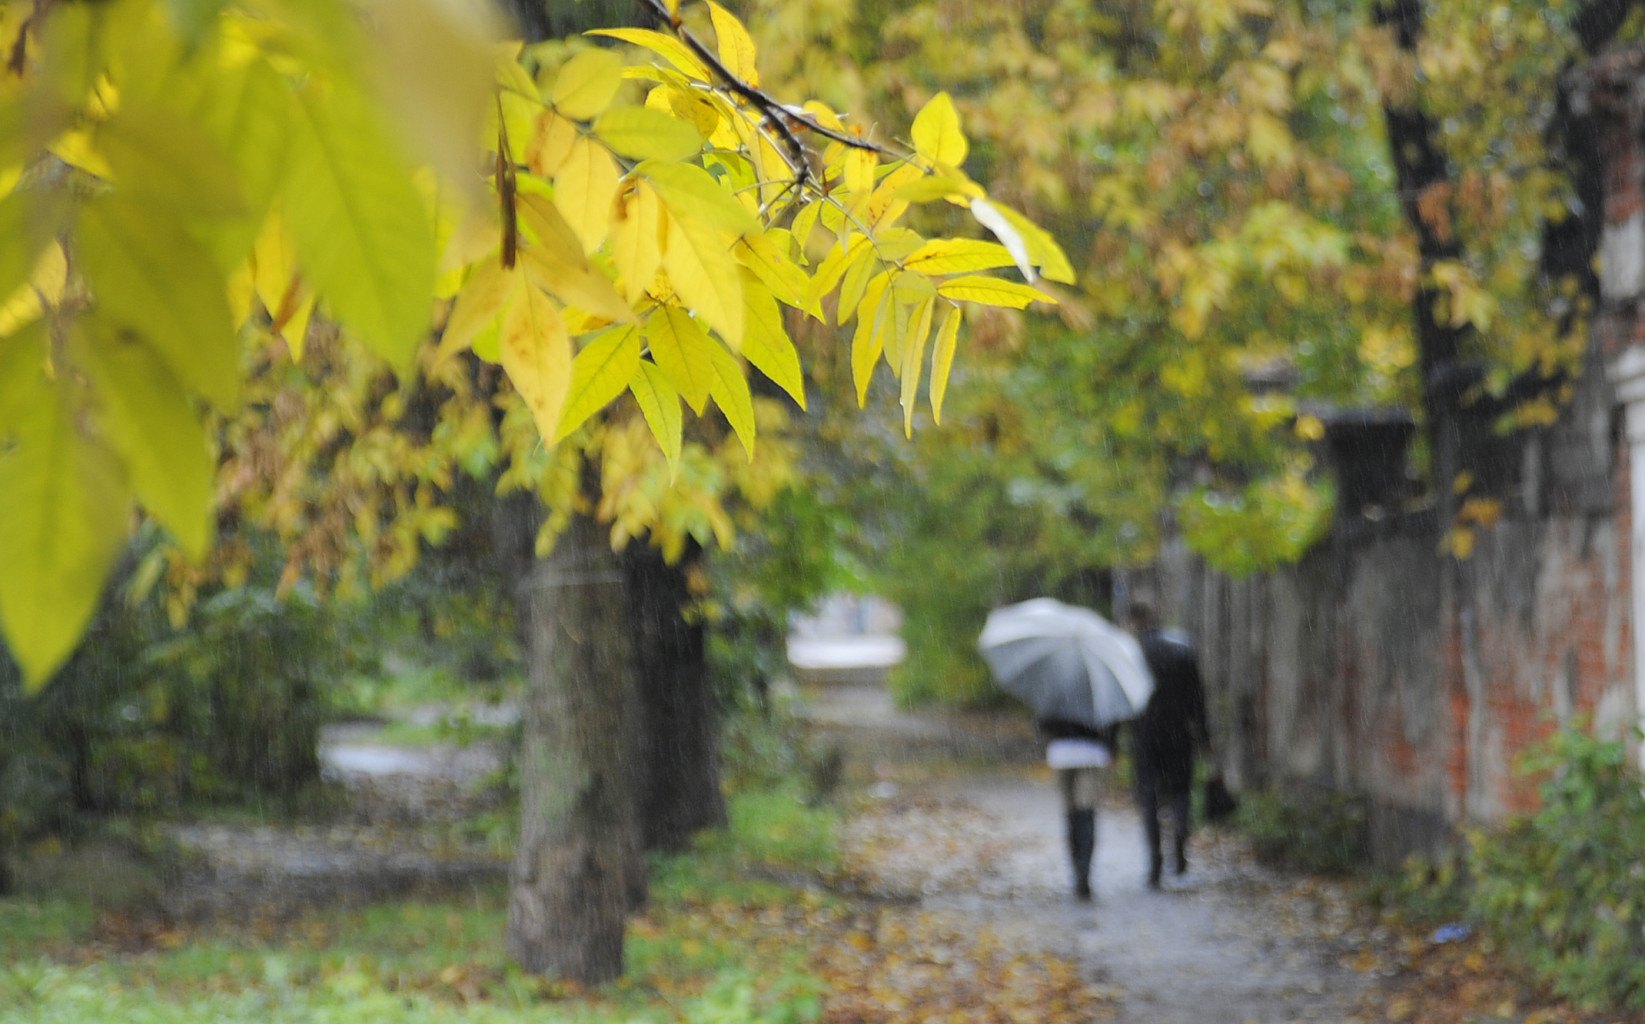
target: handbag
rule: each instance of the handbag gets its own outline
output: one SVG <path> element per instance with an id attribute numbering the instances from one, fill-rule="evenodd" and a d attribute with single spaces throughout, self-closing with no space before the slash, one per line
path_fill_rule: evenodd
<path id="1" fill-rule="evenodd" d="M 1229 790 L 1220 772 L 1207 779 L 1204 786 L 1204 803 L 1206 819 L 1210 821 L 1219 821 L 1231 815 L 1238 809 L 1239 803 L 1237 799 Z"/>

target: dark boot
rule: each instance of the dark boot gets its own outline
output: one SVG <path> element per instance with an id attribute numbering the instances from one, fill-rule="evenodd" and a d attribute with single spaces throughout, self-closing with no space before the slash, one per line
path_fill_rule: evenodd
<path id="1" fill-rule="evenodd" d="M 1067 813 L 1068 831 L 1068 842 L 1074 877 L 1075 896 L 1082 901 L 1091 899 L 1090 870 L 1095 848 L 1095 810 L 1072 810 Z"/>
<path id="2" fill-rule="evenodd" d="M 1188 869 L 1186 854 L 1190 825 L 1190 797 L 1187 792 L 1173 797 L 1172 808 L 1175 828 L 1174 835 L 1175 873 L 1180 876 L 1186 873 Z"/>

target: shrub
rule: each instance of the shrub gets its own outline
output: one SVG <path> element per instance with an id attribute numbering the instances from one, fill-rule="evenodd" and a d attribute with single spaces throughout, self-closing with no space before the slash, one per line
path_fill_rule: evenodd
<path id="1" fill-rule="evenodd" d="M 133 608 L 117 596 L 107 601 L 82 647 L 38 696 L 24 695 L 16 668 L 0 650 L 0 846 L 47 832 L 61 832 L 83 816 L 177 810 L 190 804 L 273 798 L 287 802 L 318 777 L 318 731 L 328 712 L 328 683 L 358 659 L 363 648 L 342 631 L 344 625 L 301 589 L 282 599 L 265 586 L 249 585 L 218 593 L 197 603 L 186 630 L 172 629 L 154 600 Z"/>
<path id="2" fill-rule="evenodd" d="M 1645 1008 L 1645 866 L 1639 859 L 1645 844 L 1645 800 L 1638 771 L 1629 763 L 1623 742 L 1599 740 L 1578 727 L 1562 731 L 1526 755 L 1521 770 L 1540 778 L 1541 809 L 1494 833 L 1477 833 L 1471 838 L 1468 865 L 1473 881 L 1468 912 L 1510 955 L 1556 995 L 1585 1006 Z"/>
<path id="3" fill-rule="evenodd" d="M 1363 863 L 1366 847 L 1366 808 L 1363 799 L 1347 794 L 1324 790 L 1276 792 L 1271 790 L 1242 793 L 1237 822 L 1250 839 L 1259 861 L 1288 870 L 1331 875 L 1351 874 Z"/>

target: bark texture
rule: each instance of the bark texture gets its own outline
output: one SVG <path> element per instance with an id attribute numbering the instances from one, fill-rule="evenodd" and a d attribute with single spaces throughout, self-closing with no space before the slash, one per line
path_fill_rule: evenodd
<path id="1" fill-rule="evenodd" d="M 633 820 L 623 760 L 628 663 L 620 569 L 601 528 L 580 515 L 560 538 L 551 557 L 537 562 L 522 584 L 520 607 L 526 621 L 528 689 L 525 702 L 521 759 L 521 822 L 508 917 L 507 948 L 523 967 L 535 973 L 590 985 L 610 981 L 622 974 L 624 925 L 632 882 Z"/>
<path id="2" fill-rule="evenodd" d="M 644 847 L 649 850 L 681 850 L 702 829 L 724 825 L 728 818 L 721 786 L 718 706 L 707 668 L 704 624 L 687 614 L 693 600 L 688 576 L 701 557 L 701 549 L 694 545 L 677 565 L 669 565 L 654 547 L 631 544 L 623 557 L 629 621 L 633 624 L 639 721 L 636 756 L 639 771 L 637 799 Z"/>

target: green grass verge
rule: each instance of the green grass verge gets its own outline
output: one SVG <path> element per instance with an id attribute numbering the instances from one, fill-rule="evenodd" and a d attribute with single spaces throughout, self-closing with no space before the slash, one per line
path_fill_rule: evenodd
<path id="1" fill-rule="evenodd" d="M 654 864 L 651 907 L 631 923 L 627 946 L 628 976 L 595 994 L 579 994 L 520 972 L 502 950 L 507 894 L 496 890 L 441 902 L 406 902 L 318 914 L 281 928 L 227 927 L 189 933 L 136 929 L 98 918 L 84 902 L 70 899 L 0 900 L 0 1024 L 197 1024 L 510 1022 L 548 1024 L 608 1021 L 707 1024 L 803 1024 L 820 1014 L 820 985 L 804 973 L 806 918 L 832 902 L 815 888 L 772 880 L 830 872 L 838 866 L 834 812 L 806 806 L 789 790 L 744 794 L 733 801 L 731 828 L 705 837 L 692 852 Z"/>

